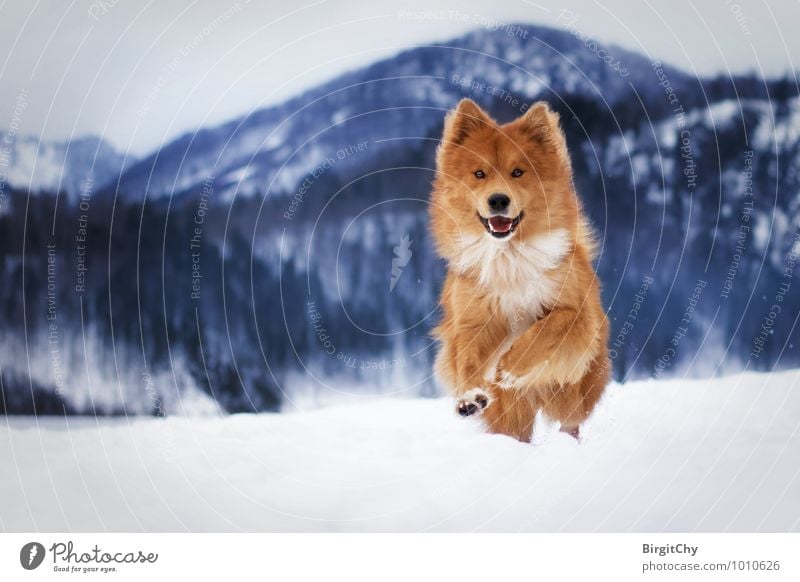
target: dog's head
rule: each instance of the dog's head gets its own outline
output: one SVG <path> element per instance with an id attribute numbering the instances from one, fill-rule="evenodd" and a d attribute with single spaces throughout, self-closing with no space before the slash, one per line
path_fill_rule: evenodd
<path id="1" fill-rule="evenodd" d="M 572 188 L 571 166 L 563 132 L 559 126 L 559 117 L 543 102 L 537 103 L 516 120 L 501 126 L 497 123 L 473 101 L 465 98 L 446 118 L 442 141 L 437 154 L 437 173 L 431 206 L 433 230 L 439 252 L 448 259 L 457 258 L 465 244 L 474 244 L 477 237 L 483 237 L 485 244 L 517 244 L 557 229 L 574 230 L 577 219 L 577 201 Z"/>

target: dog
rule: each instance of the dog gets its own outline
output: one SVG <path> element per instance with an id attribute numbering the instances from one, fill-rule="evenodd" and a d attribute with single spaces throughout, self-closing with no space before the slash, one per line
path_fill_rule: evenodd
<path id="1" fill-rule="evenodd" d="M 538 102 L 512 122 L 500 125 L 474 102 L 465 98 L 447 115 L 436 157 L 436 172 L 430 206 L 430 223 L 436 250 L 447 262 L 448 270 L 441 296 L 443 317 L 433 334 L 441 343 L 435 362 L 435 375 L 457 398 L 457 412 L 463 416 L 480 415 L 490 432 L 508 435 L 529 443 L 538 412 L 561 423 L 561 430 L 579 439 L 581 425 L 591 413 L 609 381 L 608 322 L 601 303 L 600 286 L 592 265 L 597 250 L 594 237 L 573 186 L 571 163 L 559 117 L 545 102 Z"/>

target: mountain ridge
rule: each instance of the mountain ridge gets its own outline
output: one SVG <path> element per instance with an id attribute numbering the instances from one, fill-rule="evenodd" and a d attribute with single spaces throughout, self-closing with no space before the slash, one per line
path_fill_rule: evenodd
<path id="1" fill-rule="evenodd" d="M 427 206 L 444 112 L 462 97 L 471 96 L 500 121 L 516 117 L 530 100 L 545 99 L 559 112 L 572 156 L 575 187 L 601 241 L 597 267 L 612 328 L 614 378 L 705 376 L 800 366 L 799 330 L 790 317 L 769 319 L 800 229 L 800 100 L 790 80 L 766 82 L 758 78 L 694 79 L 639 57 L 623 78 L 567 32 L 548 32 L 581 64 L 582 72 L 555 59 L 546 44 L 482 30 L 461 39 L 470 50 L 426 47 L 377 63 L 291 103 L 181 137 L 131 168 L 116 187 L 99 192 L 85 215 L 72 204 L 54 211 L 52 199 L 41 195 L 0 215 L 0 263 L 10 284 L 0 288 L 0 381 L 13 411 L 41 409 L 122 414 L 207 410 L 211 401 L 228 412 L 280 409 L 301 398 L 320 402 L 334 396 L 391 391 L 402 385 L 408 394 L 428 397 L 439 392 L 430 372 L 436 346 L 431 339 L 445 265 L 435 254 L 429 236 Z M 54 293 L 59 319 L 60 370 L 73 380 L 66 388 L 58 384 L 48 340 L 49 265 L 55 265 Z M 76 232 L 85 230 L 85 285 L 75 290 Z M 407 264 L 392 283 L 394 248 L 412 240 Z M 532 76 L 496 58 L 507 54 L 544 67 Z M 800 297 L 790 293 L 781 300 L 785 314 L 800 310 Z M 564 89 L 548 92 L 545 77 Z M 27 297 L 26 312 L 19 311 L 21 293 Z M 765 320 L 772 332 L 761 340 Z M 31 345 L 20 348 L 23 333 Z"/>

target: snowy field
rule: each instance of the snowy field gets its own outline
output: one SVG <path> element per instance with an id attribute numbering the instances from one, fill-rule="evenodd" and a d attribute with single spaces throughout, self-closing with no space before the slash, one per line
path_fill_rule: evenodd
<path id="1" fill-rule="evenodd" d="M 50 419 L 14 418 L 0 421 L 0 530 L 19 531 L 567 531 L 800 531 L 800 371 L 768 375 L 742 375 L 710 381 L 639 382 L 613 387 L 587 427 L 581 444 L 547 426 L 539 428 L 533 445 L 522 444 L 505 437 L 483 434 L 476 420 L 456 417 L 450 400 L 367 399 L 362 403 L 312 412 L 234 416 L 207 419 Z"/>

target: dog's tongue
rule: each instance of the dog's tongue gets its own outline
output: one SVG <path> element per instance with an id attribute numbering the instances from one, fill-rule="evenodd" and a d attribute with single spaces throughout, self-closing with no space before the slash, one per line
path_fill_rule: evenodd
<path id="1" fill-rule="evenodd" d="M 490 227 L 493 232 L 497 232 L 501 233 L 508 232 L 512 226 L 513 220 L 509 218 L 501 216 L 494 216 L 490 218 L 489 217 L 488 222 Z"/>

